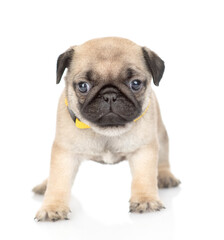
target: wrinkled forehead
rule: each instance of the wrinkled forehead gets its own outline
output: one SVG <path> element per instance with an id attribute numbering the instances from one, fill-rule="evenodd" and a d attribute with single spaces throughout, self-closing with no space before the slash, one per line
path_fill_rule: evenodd
<path id="1" fill-rule="evenodd" d="M 144 71 L 144 67 L 141 48 L 137 45 L 131 42 L 126 43 L 122 42 L 115 42 L 117 43 L 109 41 L 103 42 L 88 43 L 75 47 L 75 52 L 71 66 L 71 69 L 74 75 L 81 74 L 85 74 L 85 73 L 98 75 L 105 78 L 116 78 L 117 76 L 134 73 Z"/>

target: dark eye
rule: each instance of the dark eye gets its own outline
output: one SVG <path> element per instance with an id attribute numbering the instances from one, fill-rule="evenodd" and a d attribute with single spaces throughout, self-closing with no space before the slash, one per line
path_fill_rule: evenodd
<path id="1" fill-rule="evenodd" d="M 90 87 L 88 83 L 86 82 L 81 82 L 79 83 L 78 84 L 78 88 L 81 93 L 87 93 L 89 91 Z"/>
<path id="2" fill-rule="evenodd" d="M 130 86 L 133 91 L 137 91 L 141 89 L 142 85 L 142 82 L 139 80 L 134 80 L 130 82 Z"/>

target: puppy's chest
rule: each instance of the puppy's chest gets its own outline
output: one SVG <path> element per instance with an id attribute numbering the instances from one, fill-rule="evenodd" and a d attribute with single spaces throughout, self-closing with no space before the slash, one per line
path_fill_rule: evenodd
<path id="1" fill-rule="evenodd" d="M 84 155 L 83 154 L 84 158 L 95 161 L 100 163 L 111 164 L 119 163 L 120 162 L 127 159 L 129 154 L 133 152 L 140 147 L 140 145 L 138 141 L 136 141 L 129 139 L 129 141 L 125 141 L 124 139 L 116 138 L 108 140 L 104 139 L 105 140 L 99 139 L 98 139 L 97 143 L 95 140 L 94 144 L 89 144 L 87 148 L 83 151 Z"/>
<path id="2" fill-rule="evenodd" d="M 83 155 L 84 159 L 92 160 L 100 163 L 111 164 L 119 163 L 120 162 L 127 159 L 127 151 L 126 153 L 124 148 L 122 152 L 121 149 L 115 148 L 110 147 L 112 146 L 107 146 L 107 144 L 103 143 L 96 147 L 89 147 L 89 149 L 85 151 L 82 152 L 84 153 Z"/>
<path id="3" fill-rule="evenodd" d="M 107 152 L 104 152 L 100 155 L 96 156 L 92 156 L 92 158 L 90 160 L 96 161 L 100 163 L 109 164 L 113 164 L 118 163 L 122 161 L 127 159 L 125 153 L 114 153 L 109 151 L 105 151 Z"/>

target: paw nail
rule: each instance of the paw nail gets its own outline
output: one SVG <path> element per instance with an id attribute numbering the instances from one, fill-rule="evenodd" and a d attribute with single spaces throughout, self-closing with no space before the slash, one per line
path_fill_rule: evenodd
<path id="1" fill-rule="evenodd" d="M 147 211 L 150 207 L 149 203 L 148 202 L 147 205 Z"/>
<path id="2" fill-rule="evenodd" d="M 35 222 L 39 222 L 40 220 L 41 219 L 37 219 L 35 216 L 34 220 Z"/>

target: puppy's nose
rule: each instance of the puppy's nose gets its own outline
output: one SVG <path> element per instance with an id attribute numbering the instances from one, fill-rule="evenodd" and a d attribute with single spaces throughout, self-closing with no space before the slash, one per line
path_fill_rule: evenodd
<path id="1" fill-rule="evenodd" d="M 117 94 L 115 93 L 105 93 L 103 96 L 104 101 L 111 104 L 111 103 L 116 102 L 117 98 Z"/>

